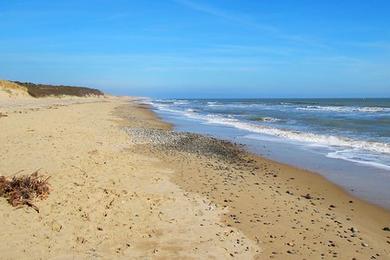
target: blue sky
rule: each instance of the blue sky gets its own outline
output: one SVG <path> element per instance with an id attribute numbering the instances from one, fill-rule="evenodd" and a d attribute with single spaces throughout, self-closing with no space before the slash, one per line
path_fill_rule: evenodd
<path id="1" fill-rule="evenodd" d="M 301 0 L 278 1 L 260 0 L 217 0 L 213 1 L 199 0 L 97 0 L 93 1 L 81 0 L 54 1 L 49 0 L 0 0 L 0 78 L 55 84 L 69 84 L 96 87 L 115 94 L 141 95 L 159 97 L 390 97 L 390 1 L 384 0 L 329 0 L 323 1 Z"/>

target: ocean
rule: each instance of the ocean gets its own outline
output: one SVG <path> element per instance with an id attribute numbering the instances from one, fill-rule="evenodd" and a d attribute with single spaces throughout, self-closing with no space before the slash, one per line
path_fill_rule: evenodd
<path id="1" fill-rule="evenodd" d="M 318 172 L 353 192 L 362 193 L 365 198 L 390 208 L 390 192 L 372 192 L 373 189 L 385 189 L 390 187 L 390 99 L 156 99 L 148 101 L 160 116 L 174 124 L 179 131 L 189 131 L 207 134 L 245 144 L 254 152 L 271 159 Z"/>

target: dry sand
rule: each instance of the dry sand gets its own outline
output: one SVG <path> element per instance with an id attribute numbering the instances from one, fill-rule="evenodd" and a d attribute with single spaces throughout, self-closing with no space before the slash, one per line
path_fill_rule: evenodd
<path id="1" fill-rule="evenodd" d="M 167 259 L 206 258 L 228 259 L 234 257 L 240 259 L 327 259 L 335 257 L 342 259 L 390 259 L 390 232 L 382 230 L 390 224 L 389 212 L 355 198 L 318 175 L 241 152 L 242 161 L 177 149 L 161 149 L 145 141 L 141 142 L 130 135 L 123 129 L 170 129 L 170 125 L 159 120 L 147 107 L 127 98 L 47 98 L 41 99 L 0 97 L 0 175 L 27 174 L 39 169 L 41 174 L 50 176 L 51 192 L 46 200 L 36 201 L 40 214 L 30 207 L 12 208 L 2 197 L 0 201 L 1 243 L 0 247 L 1 259 L 83 259 L 100 258 L 104 259 L 155 258 Z"/>

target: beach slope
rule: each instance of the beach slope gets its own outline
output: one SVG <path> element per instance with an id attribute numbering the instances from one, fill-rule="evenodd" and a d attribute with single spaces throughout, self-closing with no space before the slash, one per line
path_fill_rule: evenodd
<path id="1" fill-rule="evenodd" d="M 209 258 L 226 259 L 234 257 L 242 259 L 317 259 L 335 257 L 350 259 L 389 258 L 390 232 L 382 230 L 390 225 L 390 215 L 387 211 L 352 197 L 341 189 L 315 174 L 260 158 L 245 152 L 241 147 L 211 138 L 187 133 L 179 134 L 171 131 L 171 126 L 158 119 L 147 105 L 143 105 L 135 98 L 107 97 L 61 98 L 48 97 L 40 99 L 0 97 L 0 175 L 7 177 L 32 173 L 38 169 L 41 175 L 49 177 L 50 193 L 47 199 L 34 201 L 39 213 L 32 207 L 13 208 L 5 199 L 0 198 L 1 246 L 2 257 L 7 259 L 134 258 Z"/>

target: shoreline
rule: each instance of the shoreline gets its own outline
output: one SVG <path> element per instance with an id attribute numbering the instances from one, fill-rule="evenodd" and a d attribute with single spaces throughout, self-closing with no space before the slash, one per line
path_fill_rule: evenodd
<path id="1" fill-rule="evenodd" d="M 362 212 L 367 215 L 365 217 L 372 220 L 376 220 L 384 224 L 386 224 L 390 218 L 390 213 L 389 209 L 383 207 L 360 198 L 350 192 L 339 185 L 329 180 L 318 173 L 293 166 L 262 157 L 242 147 L 240 149 L 244 149 L 244 153 L 248 154 L 249 158 L 256 161 L 258 163 L 272 165 L 271 167 L 276 168 L 280 171 L 286 171 L 277 175 L 271 175 L 275 178 L 283 174 L 284 181 L 288 181 L 288 179 L 299 179 L 298 190 L 300 190 L 297 199 L 315 201 L 310 203 L 316 207 L 320 206 L 324 209 L 330 211 L 340 210 L 342 215 L 350 215 L 352 211 L 361 211 L 357 214 L 362 218 Z M 188 182 L 187 177 L 183 174 L 181 178 L 178 178 L 177 182 L 185 187 L 185 183 Z M 164 122 L 162 118 L 155 113 L 150 105 L 147 105 L 156 118 L 156 119 Z M 317 198 L 321 196 L 326 201 L 317 203 L 312 193 L 316 194 Z M 251 230 L 247 229 L 244 233 L 248 233 L 252 239 L 257 239 Z M 171 123 L 165 122 L 171 131 L 174 127 Z M 286 193 L 292 196 L 297 195 L 287 189 Z M 225 220 L 228 222 L 230 221 L 230 225 L 234 225 L 235 221 L 231 222 L 227 217 Z M 221 200 L 216 202 L 222 204 L 226 200 Z M 342 223 L 331 217 L 338 224 Z M 337 201 L 337 206 L 331 203 L 333 202 Z M 333 194 L 324 194 L 329 191 Z M 328 202 L 329 207 L 325 206 L 326 202 Z M 190 185 L 196 185 L 194 182 Z M 240 225 L 235 225 L 239 228 Z M 203 193 L 198 190 L 197 192 Z M 364 223 L 363 220 L 360 224 Z M 199 182 L 202 180 L 196 180 Z M 341 209 L 337 208 L 341 206 Z"/>
<path id="2" fill-rule="evenodd" d="M 336 256 L 345 259 L 390 258 L 390 233 L 381 229 L 389 226 L 390 212 L 356 198 L 319 175 L 259 157 L 227 142 L 195 134 L 179 134 L 169 131 L 173 126 L 162 121 L 148 106 L 137 104 L 136 99 L 110 97 L 103 100 L 82 99 L 78 104 L 62 102 L 61 106 L 52 105 L 57 101 L 34 100 L 37 104 L 46 102 L 50 105 L 36 107 L 23 105 L 13 112 L 0 106 L 0 112 L 7 111 L 8 117 L 0 117 L 0 141 L 4 144 L 0 156 L 2 160 L 1 175 L 10 175 L 22 169 L 27 173 L 38 168 L 51 177 L 51 193 L 47 200 L 37 202 L 40 214 L 29 208 L 14 210 L 4 199 L 0 201 L 3 246 L 4 256 L 12 258 L 52 257 L 101 257 L 224 258 L 237 257 L 255 259 L 273 258 L 278 259 L 325 259 Z M 20 248 L 14 252 L 8 248 Z"/>
<path id="3" fill-rule="evenodd" d="M 331 212 L 337 211 L 337 215 L 330 215 L 328 219 L 337 224 L 335 231 L 337 234 L 337 228 L 344 227 L 337 218 L 342 218 L 343 216 L 347 219 L 346 224 L 352 219 L 352 214 L 357 218 L 365 219 L 357 222 L 364 226 L 367 219 L 377 221 L 385 226 L 390 218 L 389 210 L 359 198 L 350 193 L 338 185 L 330 181 L 321 175 L 315 172 L 309 171 L 261 157 L 249 151 L 245 151 L 251 159 L 261 164 L 267 164 L 276 172 L 285 171 L 285 173 L 276 175 L 272 174 L 273 178 L 282 178 L 282 182 L 288 182 L 292 177 L 297 183 L 290 190 L 286 190 L 286 195 L 295 197 L 295 199 L 303 201 L 307 200 L 315 208 L 321 207 L 323 215 L 327 215 Z M 189 184 L 188 168 L 184 168 L 180 178 L 177 176 L 173 177 L 177 184 L 190 191 L 194 191 L 203 195 L 209 193 L 210 189 L 203 189 L 197 184 L 203 180 L 201 178 Z M 244 228 L 242 227 L 241 223 L 235 223 L 237 214 L 232 214 L 236 217 L 233 220 L 227 217 L 225 220 L 228 225 L 234 226 L 240 228 L 254 240 L 259 238 L 253 233 L 253 226 Z M 218 198 L 214 202 L 218 204 L 226 204 L 226 199 Z M 250 206 L 246 202 L 247 198 L 237 203 L 232 207 L 236 207 L 242 203 L 247 205 L 247 210 Z M 287 241 L 283 244 L 279 244 L 276 248 L 285 246 L 287 244 L 294 244 Z M 364 248 L 366 244 L 364 241 L 359 244 L 353 244 Z M 179 160 L 175 166 L 179 168 L 184 163 Z M 164 120 L 151 110 L 157 120 Z M 172 129 L 174 125 L 167 123 L 168 129 Z M 287 245 L 287 251 L 291 251 L 286 256 L 296 253 L 289 250 Z M 169 165 L 174 165 L 176 160 L 172 160 Z M 324 201 L 316 201 L 320 196 Z M 276 194 L 282 195 L 276 188 Z M 199 168 L 196 162 L 194 168 Z M 279 182 L 279 190 L 282 190 L 281 186 Z M 165 156 L 164 161 L 169 160 Z M 187 160 L 186 164 L 191 165 Z M 210 170 L 207 166 L 205 170 Z M 295 189 L 300 191 L 290 191 Z M 298 237 L 296 233 L 293 237 Z M 348 231 L 343 230 L 344 234 Z M 348 243 L 343 246 L 347 247 Z M 344 253 L 343 257 L 348 254 Z M 251 222 L 250 218 L 247 222 Z M 349 256 L 353 257 L 353 253 Z M 278 257 L 283 257 L 283 254 Z M 305 254 L 300 255 L 305 257 Z M 348 238 L 345 237 L 349 243 Z M 149 109 L 152 108 L 148 105 Z"/>
<path id="4" fill-rule="evenodd" d="M 295 143 L 290 140 L 279 139 L 265 135 L 255 134 L 250 131 L 243 130 L 234 126 L 216 123 L 203 119 L 198 119 L 190 114 L 179 112 L 180 108 L 173 110 L 166 109 L 154 104 L 153 102 L 147 101 L 147 103 L 151 103 L 153 111 L 159 115 L 162 119 L 174 124 L 174 130 L 183 132 L 187 131 L 216 137 L 221 139 L 239 143 L 245 145 L 249 151 L 262 157 L 267 158 L 275 162 L 279 162 L 318 174 L 341 187 L 354 196 L 384 208 L 390 211 L 390 204 L 388 198 L 390 198 L 390 192 L 387 188 L 386 183 L 390 182 L 388 171 L 381 169 L 351 162 L 342 159 L 328 158 L 326 148 L 316 148 L 307 144 Z M 198 111 L 203 110 L 198 107 Z"/>

